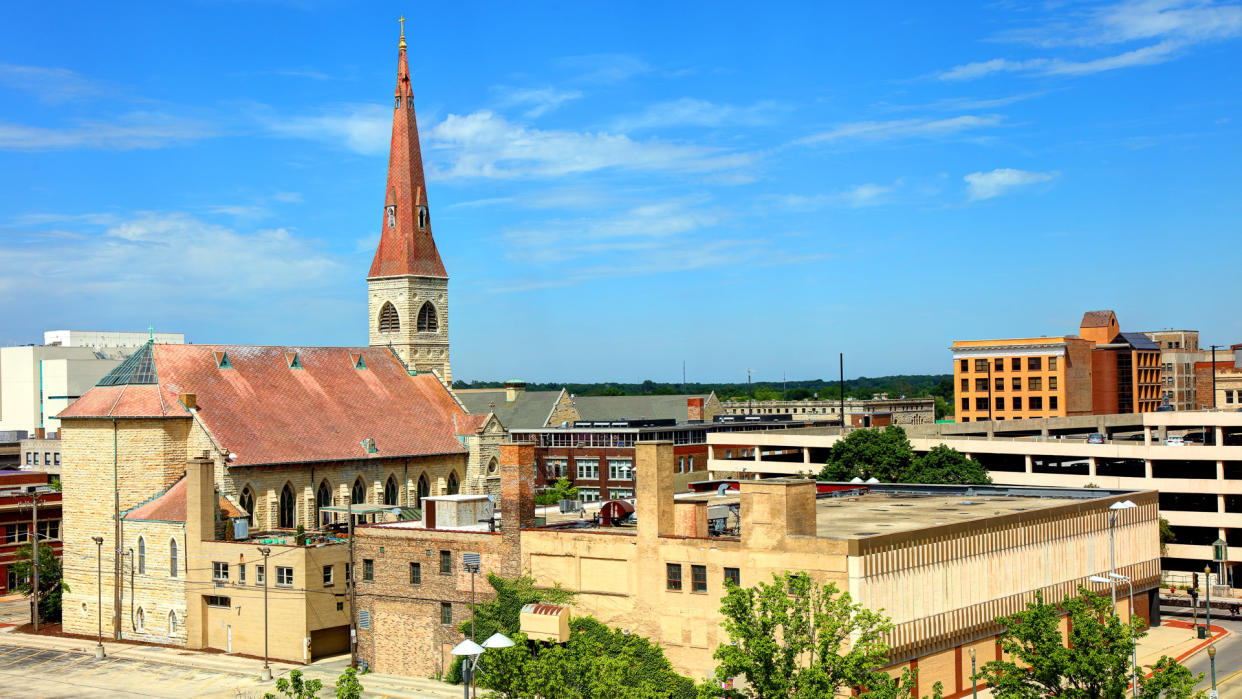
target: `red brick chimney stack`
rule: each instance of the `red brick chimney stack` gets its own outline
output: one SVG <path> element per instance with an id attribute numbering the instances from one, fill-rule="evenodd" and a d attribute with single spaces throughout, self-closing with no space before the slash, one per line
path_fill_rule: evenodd
<path id="1" fill-rule="evenodd" d="M 704 412 L 704 399 L 700 397 L 687 398 L 687 419 L 691 421 L 702 421 Z"/>

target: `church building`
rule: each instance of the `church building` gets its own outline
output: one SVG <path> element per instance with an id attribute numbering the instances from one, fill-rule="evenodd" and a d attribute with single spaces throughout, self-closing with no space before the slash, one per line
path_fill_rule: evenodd
<path id="1" fill-rule="evenodd" d="M 447 276 L 432 235 L 403 34 L 399 46 L 391 149 L 381 223 L 383 232 L 368 277 L 369 347 L 345 347 L 145 344 L 62 413 L 64 536 L 64 631 L 262 656 L 267 638 L 272 658 L 301 662 L 350 649 L 346 516 L 333 508 L 351 506 L 360 521 L 419 518 L 426 497 L 482 491 L 499 483 L 496 460 L 503 431 L 492 413 L 470 414 L 450 389 Z M 266 598 L 273 625 L 263 625 Z"/>

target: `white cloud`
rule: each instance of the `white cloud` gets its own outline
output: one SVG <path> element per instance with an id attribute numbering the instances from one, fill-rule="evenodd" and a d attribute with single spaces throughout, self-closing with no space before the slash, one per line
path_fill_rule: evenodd
<path id="1" fill-rule="evenodd" d="M 352 104 L 335 107 L 315 116 L 281 117 L 266 113 L 258 118 L 273 132 L 281 136 L 307 139 L 350 150 L 367 155 L 388 151 L 391 134 L 393 114 L 391 108 L 373 104 Z"/>
<path id="2" fill-rule="evenodd" d="M 578 71 L 577 82 L 588 83 L 614 83 L 652 71 L 652 67 L 644 61 L 634 56 L 625 54 L 593 54 L 563 57 L 555 61 L 558 65 Z"/>
<path id="3" fill-rule="evenodd" d="M 0 150 L 21 151 L 64 150 L 73 149 L 130 150 L 160 148 L 216 136 L 214 129 L 204 123 L 154 112 L 134 112 L 109 121 L 79 121 L 73 126 L 62 128 L 50 128 L 0 122 Z"/>
<path id="4" fill-rule="evenodd" d="M 900 120 L 855 122 L 843 124 L 830 129 L 798 140 L 797 143 L 808 144 L 856 140 L 879 141 L 907 138 L 934 138 L 954 135 L 968 131 L 999 126 L 1004 118 L 999 115 L 986 115 L 982 116 L 964 115 L 950 118 L 934 120 L 921 118 Z"/>
<path id="5" fill-rule="evenodd" d="M 683 126 L 718 127 L 726 125 L 738 125 L 753 126 L 771 123 L 784 108 L 772 101 L 761 101 L 752 105 L 742 106 L 719 104 L 692 98 L 682 98 L 676 100 L 653 104 L 637 114 L 621 117 L 614 122 L 613 129 L 622 132 L 646 129 Z"/>
<path id="6" fill-rule="evenodd" d="M 1058 172 L 1033 172 L 1007 168 L 1002 168 L 987 172 L 978 172 L 967 174 L 963 178 L 967 184 L 968 195 L 970 200 L 984 200 L 1005 194 L 1015 188 L 1033 184 L 1051 181 L 1058 176 Z"/>
<path id="7" fill-rule="evenodd" d="M 635 141 L 624 135 L 533 129 L 510 123 L 500 115 L 484 110 L 462 116 L 451 115 L 428 131 L 426 141 L 434 153 L 448 161 L 437 174 L 445 178 L 468 177 L 508 178 L 529 176 L 552 177 L 609 169 L 702 173 L 740 168 L 753 163 L 754 155 L 733 153 L 714 148 L 658 141 Z"/>
<path id="8" fill-rule="evenodd" d="M 1000 108 L 1046 95 L 1048 91 L 1040 91 L 995 98 L 975 98 L 965 97 L 940 99 L 930 103 L 913 105 L 887 104 L 878 104 L 879 108 L 891 111 L 933 110 L 938 111 L 969 111 Z"/>
<path id="9" fill-rule="evenodd" d="M 32 307 L 81 303 L 84 298 L 97 307 L 125 308 L 148 300 L 161 303 L 205 304 L 236 302 L 250 304 L 266 294 L 286 294 L 291 289 L 313 290 L 328 287 L 342 271 L 333 257 L 318 250 L 316 244 L 282 228 L 246 232 L 208 223 L 184 213 L 140 212 L 114 222 L 101 231 L 82 229 L 76 239 L 50 243 L 41 233 L 0 237 L 0 257 L 8 263 L 0 269 L 0 288 L 12 286 L 19 291 L 0 300 L 0 314 L 19 314 Z"/>
<path id="10" fill-rule="evenodd" d="M 526 107 L 524 114 L 527 118 L 536 118 L 557 108 L 566 102 L 578 99 L 582 96 L 582 92 L 575 90 L 560 90 L 554 87 L 536 88 L 512 88 L 502 87 L 497 89 L 502 107 Z"/>
<path id="11" fill-rule="evenodd" d="M 1114 47 L 1122 44 L 1149 42 L 1129 50 L 1086 60 L 1057 57 L 1041 57 L 1023 60 L 995 59 L 964 64 L 939 73 L 941 80 L 970 80 L 1001 72 L 1013 72 L 1034 75 L 1084 75 L 1137 66 L 1159 64 L 1173 59 L 1197 44 L 1242 37 L 1242 6 L 1203 0 L 1125 0 L 1030 27 L 1001 33 L 995 37 L 996 41 L 1027 44 L 1042 48 L 1073 47 L 1083 49 Z"/>
<path id="12" fill-rule="evenodd" d="M 795 211 L 810 211 L 828 207 L 841 207 L 858 208 L 883 204 L 889 200 L 889 195 L 902 186 L 903 181 L 899 179 L 888 185 L 867 183 L 850 186 L 840 191 L 813 195 L 783 195 L 775 198 L 776 203 L 783 208 Z"/>
<path id="13" fill-rule="evenodd" d="M 33 92 L 41 100 L 54 103 L 95 96 L 103 92 L 100 85 L 76 72 L 68 69 L 17 65 L 0 63 L 0 86 Z"/>

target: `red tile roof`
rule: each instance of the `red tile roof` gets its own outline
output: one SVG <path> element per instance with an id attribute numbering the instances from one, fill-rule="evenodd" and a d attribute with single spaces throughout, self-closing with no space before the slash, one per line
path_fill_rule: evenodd
<path id="1" fill-rule="evenodd" d="M 63 412 L 60 418 L 117 417 L 188 417 L 177 398 L 181 393 L 196 393 L 198 416 L 222 447 L 237 456 L 229 464 L 236 466 L 467 453 L 457 436 L 462 428 L 476 427 L 477 416 L 469 416 L 433 374 L 411 376 L 387 347 L 349 348 L 182 345 L 154 345 L 154 359 L 159 386 L 96 386 Z M 373 438 L 378 452 L 369 455 L 361 442 Z M 226 352 L 231 368 L 219 368 L 217 355 Z M 291 368 L 288 357 L 296 353 L 301 368 Z M 355 368 L 357 356 L 362 355 L 366 369 Z"/>
<path id="2" fill-rule="evenodd" d="M 174 522 L 186 522 L 187 479 L 183 477 L 166 491 L 153 499 L 136 507 L 124 514 L 123 519 Z M 229 518 L 245 517 L 243 513 L 223 496 L 217 495 L 219 507 L 224 517 Z"/>

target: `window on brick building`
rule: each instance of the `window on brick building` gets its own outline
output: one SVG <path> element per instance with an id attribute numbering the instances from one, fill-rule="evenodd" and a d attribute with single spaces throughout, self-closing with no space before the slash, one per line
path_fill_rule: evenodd
<path id="1" fill-rule="evenodd" d="M 988 397 L 978 397 L 975 401 L 975 409 L 978 410 L 984 411 L 988 410 Z"/>
<path id="2" fill-rule="evenodd" d="M 456 473 L 450 473 L 447 483 L 447 494 L 454 495 L 459 493 L 460 485 L 459 479 Z"/>
<path id="3" fill-rule="evenodd" d="M 691 592 L 706 592 L 707 588 L 707 574 L 705 565 L 692 565 L 692 571 Z"/>
<path id="4" fill-rule="evenodd" d="M 1043 409 L 1043 401 L 1042 397 L 1038 396 L 1031 396 L 1028 400 L 1028 409 L 1034 411 Z"/>
<path id="5" fill-rule="evenodd" d="M 974 363 L 974 370 L 977 372 L 987 372 L 989 367 L 988 366 L 989 363 L 987 359 L 976 359 Z"/>
<path id="6" fill-rule="evenodd" d="M 207 605 L 212 607 L 231 608 L 231 598 L 226 596 L 210 595 L 205 597 Z"/>
<path id="7" fill-rule="evenodd" d="M 1011 358 L 1010 365 L 1011 370 L 1016 371 L 1021 370 L 1021 358 L 1015 357 Z"/>
<path id="8" fill-rule="evenodd" d="M 999 372 L 1004 370 L 1004 362 L 1003 358 L 995 358 L 993 361 L 993 370 Z"/>
<path id="9" fill-rule="evenodd" d="M 681 591 L 682 587 L 682 568 L 680 564 L 668 563 L 666 566 L 666 588 L 671 591 Z"/>
<path id="10" fill-rule="evenodd" d="M 962 410 L 969 410 L 969 398 L 965 397 L 961 397 L 961 406 Z"/>
<path id="11" fill-rule="evenodd" d="M 994 389 L 997 391 L 1004 391 L 1004 378 L 996 378 L 994 381 Z"/>
<path id="12" fill-rule="evenodd" d="M 223 583 L 229 582 L 229 564 L 226 562 L 212 562 L 212 578 L 214 582 Z"/>
<path id="13" fill-rule="evenodd" d="M 322 573 L 323 585 L 326 587 L 334 586 L 334 566 L 330 565 L 327 565 L 322 567 Z"/>
<path id="14" fill-rule="evenodd" d="M 996 410 L 1005 410 L 1005 397 L 996 397 L 994 400 L 994 406 Z"/>
<path id="15" fill-rule="evenodd" d="M 276 566 L 275 570 L 276 576 L 275 583 L 277 587 L 292 587 L 294 576 L 292 567 L 286 566 Z"/>
<path id="16" fill-rule="evenodd" d="M 327 526 L 331 521 L 332 517 L 332 513 L 323 511 L 323 508 L 328 507 L 332 505 L 332 490 L 326 480 L 320 483 L 316 493 L 316 505 L 319 511 L 319 523 L 321 527 Z"/>
<path id="17" fill-rule="evenodd" d="M 1012 398 L 1012 410 L 1023 410 L 1023 400 L 1021 396 L 1016 396 Z"/>
<path id="18" fill-rule="evenodd" d="M 253 526 L 254 522 L 255 499 L 253 490 L 248 485 L 243 488 L 240 498 L 240 504 L 245 513 L 248 524 Z"/>
<path id="19" fill-rule="evenodd" d="M 739 568 L 725 567 L 723 576 L 726 584 L 731 583 L 732 585 L 739 586 L 741 585 L 740 574 Z"/>
<path id="20" fill-rule="evenodd" d="M 417 483 L 416 498 L 416 502 L 415 506 L 420 509 L 422 508 L 422 500 L 430 494 L 429 480 L 425 474 L 421 474 Z"/>
<path id="21" fill-rule="evenodd" d="M 429 300 L 421 307 L 417 317 L 417 328 L 418 332 L 431 332 L 433 333 L 438 331 L 438 317 L 437 312 L 433 304 Z"/>
<path id="22" fill-rule="evenodd" d="M 34 461 L 33 465 L 39 465 L 39 457 L 37 452 L 32 452 L 29 454 L 33 454 Z"/>
<path id="23" fill-rule="evenodd" d="M 440 552 L 440 563 L 439 570 L 441 575 L 448 575 L 452 573 L 452 551 L 442 550 Z"/>
<path id="24" fill-rule="evenodd" d="M 247 567 L 245 564 L 238 564 L 238 584 L 246 584 L 247 580 L 247 575 L 246 571 Z"/>
<path id="25" fill-rule="evenodd" d="M 427 228 L 429 221 L 428 207 L 424 205 L 418 205 L 418 228 L 421 230 Z"/>
<path id="26" fill-rule="evenodd" d="M 171 577 L 178 577 L 178 545 L 176 539 L 170 539 L 169 547 L 170 555 L 170 568 L 169 573 Z"/>
<path id="27" fill-rule="evenodd" d="M 1047 366 L 1048 370 L 1053 371 L 1057 370 L 1058 362 L 1058 358 L 1054 356 L 1048 358 Z"/>
<path id="28" fill-rule="evenodd" d="M 255 581 L 256 585 L 263 585 L 265 582 L 265 565 L 256 565 L 255 568 L 256 573 L 255 577 Z"/>
<path id="29" fill-rule="evenodd" d="M 632 460 L 628 458 L 608 458 L 609 470 L 609 476 L 610 480 L 616 480 L 625 481 L 632 480 Z M 689 468 L 693 471 L 693 456 L 689 457 Z"/>
<path id="30" fill-rule="evenodd" d="M 579 487 L 578 492 L 578 499 L 583 502 L 597 502 L 600 498 L 600 489 L 597 487 Z"/>
<path id="31" fill-rule="evenodd" d="M 1013 390 L 1018 391 L 1022 390 L 1022 379 L 1018 377 L 1013 377 L 1011 380 L 1011 386 Z"/>
<path id="32" fill-rule="evenodd" d="M 960 389 L 963 393 L 969 391 L 969 379 L 965 378 L 960 378 Z"/>
<path id="33" fill-rule="evenodd" d="M 1033 391 L 1042 390 L 1042 377 L 1035 376 L 1037 377 L 1028 377 L 1028 389 Z"/>
<path id="34" fill-rule="evenodd" d="M 968 366 L 968 360 L 964 359 L 960 359 L 960 371 L 964 373 L 969 371 Z"/>
<path id="35" fill-rule="evenodd" d="M 1049 396 L 1049 410 L 1058 410 L 1058 396 Z"/>
<path id="36" fill-rule="evenodd" d="M 634 497 L 632 488 L 613 488 L 609 490 L 610 499 L 626 499 Z"/>
<path id="37" fill-rule="evenodd" d="M 985 378 L 979 378 L 975 380 L 975 390 L 981 392 L 986 392 L 988 389 L 988 380 Z"/>
<path id="38" fill-rule="evenodd" d="M 138 539 L 137 566 L 139 574 L 146 574 L 146 551 L 145 538 L 140 536 Z"/>
<path id="39" fill-rule="evenodd" d="M 386 302 L 380 311 L 378 324 L 380 333 L 394 333 L 400 331 L 400 319 L 397 311 L 391 302 Z"/>
<path id="40" fill-rule="evenodd" d="M 452 605 L 448 602 L 441 602 L 440 607 L 441 624 L 447 626 L 451 626 L 453 622 Z"/>
<path id="41" fill-rule="evenodd" d="M 282 489 L 279 500 L 279 512 L 278 528 L 291 529 L 296 526 L 296 502 L 294 493 L 291 484 L 286 483 Z"/>
<path id="42" fill-rule="evenodd" d="M 1027 357 L 1027 370 L 1040 370 L 1042 366 L 1042 357 Z"/>
<path id="43" fill-rule="evenodd" d="M 390 476 L 385 483 L 384 494 L 384 504 L 390 506 L 396 506 L 398 503 L 398 489 L 395 477 Z"/>
<path id="44" fill-rule="evenodd" d="M 363 562 L 364 567 L 363 576 L 364 581 L 374 581 L 374 563 L 373 559 L 364 559 Z"/>
<path id="45" fill-rule="evenodd" d="M 410 584 L 415 585 L 421 585 L 421 562 L 411 562 L 409 565 L 409 574 Z"/>
<path id="46" fill-rule="evenodd" d="M 28 466 L 33 465 L 32 458 L 35 454 L 32 452 L 26 452 L 25 463 Z"/>
<path id="47" fill-rule="evenodd" d="M 545 458 L 545 471 L 549 479 L 561 478 L 567 476 L 568 461 L 567 458 Z"/>
<path id="48" fill-rule="evenodd" d="M 575 463 L 577 470 L 577 478 L 580 480 L 596 480 L 599 476 L 599 460 L 597 456 L 590 458 L 576 458 Z"/>
<path id="49" fill-rule="evenodd" d="M 60 454 L 59 452 L 55 452 L 53 456 L 54 460 L 54 465 L 60 466 Z"/>

